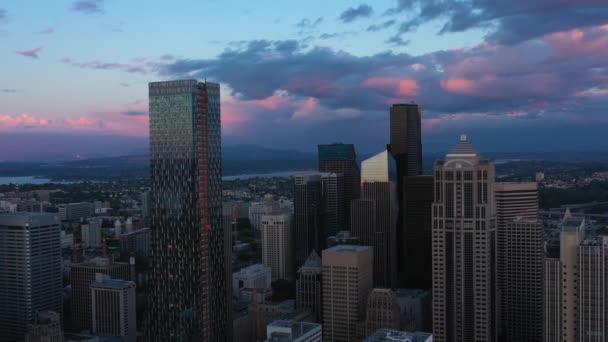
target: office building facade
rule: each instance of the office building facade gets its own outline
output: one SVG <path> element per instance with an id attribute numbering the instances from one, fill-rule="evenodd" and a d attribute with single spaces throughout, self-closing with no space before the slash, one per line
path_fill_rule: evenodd
<path id="1" fill-rule="evenodd" d="M 390 141 L 386 148 L 395 161 L 397 181 L 396 179 L 398 208 L 396 232 L 396 244 L 398 259 L 398 275 L 400 283 L 403 285 L 407 276 L 405 251 L 406 245 L 402 242 L 405 241 L 404 214 L 407 209 L 404 202 L 404 178 L 410 176 L 417 176 L 422 174 L 423 168 L 422 162 L 421 117 L 421 111 L 419 105 L 413 104 L 395 104 L 390 107 Z"/>
<path id="2" fill-rule="evenodd" d="M 296 284 L 296 306 L 299 308 L 306 308 L 311 310 L 315 314 L 316 320 L 320 322 L 322 315 L 322 268 L 321 259 L 316 251 L 312 251 L 304 264 L 299 269 L 297 273 Z"/>
<path id="3" fill-rule="evenodd" d="M 0 280 L 0 330 L 3 342 L 23 341 L 27 331 L 28 324 L 34 320 L 38 311 L 50 310 L 59 313 L 63 313 L 63 298 L 61 242 L 59 223 L 52 214 L 30 213 L 13 213 L 9 214 L 0 214 Z"/>
<path id="4" fill-rule="evenodd" d="M 62 204 L 58 206 L 58 215 L 60 220 L 65 221 L 80 220 L 78 219 L 90 217 L 93 214 L 94 208 L 92 203 L 84 202 L 76 203 Z"/>
<path id="5" fill-rule="evenodd" d="M 319 171 L 326 173 L 333 173 L 342 175 L 344 184 L 340 196 L 344 199 L 339 203 L 340 207 L 338 210 L 339 215 L 334 232 L 346 229 L 345 225 L 348 221 L 349 215 L 349 205 L 350 201 L 359 197 L 360 187 L 360 177 L 361 177 L 354 145 L 350 144 L 335 143 L 335 144 L 318 145 L 318 153 Z"/>
<path id="6" fill-rule="evenodd" d="M 293 216 L 290 214 L 276 214 L 274 215 L 262 215 L 261 220 L 262 248 L 262 257 L 263 263 L 271 268 L 272 272 L 272 280 L 280 279 L 293 280 L 294 276 L 292 263 L 293 261 Z"/>
<path id="7" fill-rule="evenodd" d="M 499 291 L 497 295 L 500 322 L 499 333 L 501 341 L 543 342 L 544 309 L 543 296 L 545 287 L 543 273 L 544 262 L 543 251 L 543 227 L 541 221 L 517 218 L 505 226 L 503 234 L 505 241 L 503 247 L 503 251 L 508 258 L 504 258 L 505 262 L 498 270 L 498 279 L 505 282 L 498 287 Z"/>
<path id="8" fill-rule="evenodd" d="M 396 294 L 392 290 L 384 288 L 374 288 L 368 297 L 366 312 L 366 336 L 370 336 L 378 330 L 382 328 L 400 330 L 400 309 Z"/>
<path id="9" fill-rule="evenodd" d="M 75 331 L 92 330 L 93 326 L 92 321 L 92 303 L 90 286 L 96 279 L 96 274 L 104 274 L 114 279 L 119 279 L 126 280 L 131 279 L 130 267 L 128 263 L 119 263 L 111 262 L 108 258 L 93 258 L 86 262 L 72 265 L 70 271 L 70 277 L 72 293 L 71 304 L 71 310 L 72 324 Z"/>
<path id="10" fill-rule="evenodd" d="M 224 228 L 222 222 L 221 159 L 220 84 L 191 80 L 149 83 L 151 188 L 152 194 L 151 218 L 152 240 L 152 287 L 150 293 L 149 309 L 144 331 L 148 341 L 163 341 L 177 339 L 199 339 L 207 341 L 225 341 L 228 328 L 228 302 L 225 275 Z"/>
<path id="11" fill-rule="evenodd" d="M 436 162 L 434 168 L 435 192 L 433 210 L 433 338 L 439 342 L 450 341 L 457 342 L 481 341 L 488 342 L 495 341 L 496 327 L 495 317 L 496 307 L 494 290 L 495 285 L 495 223 L 494 190 L 495 168 L 492 162 L 481 157 L 468 142 L 466 135 L 462 135 L 456 147 L 449 152 L 444 159 Z"/>
<path id="12" fill-rule="evenodd" d="M 98 274 L 95 281 L 90 286 L 92 302 L 92 332 L 97 335 L 104 336 L 120 336 L 126 342 L 136 342 L 137 338 L 136 317 L 136 286 L 134 282 L 124 280 L 112 279 L 108 275 Z"/>
<path id="13" fill-rule="evenodd" d="M 323 341 L 335 342 L 352 341 L 357 329 L 357 324 L 364 319 L 367 299 L 373 287 L 373 248 L 368 246 L 357 246 L 339 245 L 322 251 L 322 265 L 323 337 Z"/>
<path id="14" fill-rule="evenodd" d="M 397 240 L 401 247 L 398 259 L 403 261 L 402 267 L 398 270 L 400 286 L 407 288 L 413 288 L 430 290 L 432 286 L 432 221 L 433 185 L 433 176 L 408 176 L 403 178 L 403 198 L 402 202 L 405 209 L 403 213 L 402 240 Z"/>
<path id="15" fill-rule="evenodd" d="M 34 320 L 28 327 L 28 332 L 25 339 L 25 342 L 63 342 L 63 335 L 61 317 L 59 313 L 53 311 L 45 310 L 36 313 Z"/>

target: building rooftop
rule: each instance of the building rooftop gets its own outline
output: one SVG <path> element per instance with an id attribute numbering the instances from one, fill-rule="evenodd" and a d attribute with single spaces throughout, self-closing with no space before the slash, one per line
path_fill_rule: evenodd
<path id="1" fill-rule="evenodd" d="M 278 342 L 287 342 L 292 341 L 314 330 L 320 330 L 322 325 L 315 323 L 301 322 L 282 320 L 276 320 L 267 325 L 267 341 Z"/>
<path id="2" fill-rule="evenodd" d="M 261 263 L 260 263 L 248 266 L 241 269 L 237 272 L 234 273 L 237 274 L 243 274 L 251 275 L 259 273 L 270 272 L 271 272 L 271 268 Z"/>
<path id="3" fill-rule="evenodd" d="M 317 252 L 313 249 L 312 251 L 306 260 L 302 267 L 320 268 L 322 264 L 321 263 L 321 259 Z"/>
<path id="4" fill-rule="evenodd" d="M 29 225 L 34 227 L 39 226 L 46 226 L 52 224 L 59 224 L 54 214 L 48 213 L 22 212 L 16 212 L 12 213 L 0 213 L 0 225 L 17 226 L 22 226 Z"/>
<path id="5" fill-rule="evenodd" d="M 135 282 L 118 279 L 107 279 L 99 282 L 93 282 L 90 286 L 92 287 L 101 288 L 122 289 L 130 287 L 135 286 Z"/>
<path id="6" fill-rule="evenodd" d="M 379 329 L 372 335 L 365 340 L 365 342 L 432 342 L 432 334 L 428 333 L 420 332 L 416 332 L 412 333 L 395 330 L 387 329 Z"/>
<path id="7" fill-rule="evenodd" d="M 479 156 L 479 154 L 468 141 L 468 138 L 466 134 L 461 134 L 459 142 L 447 155 L 449 157 L 464 157 Z"/>
<path id="8" fill-rule="evenodd" d="M 326 251 L 333 252 L 361 252 L 369 249 L 370 247 L 371 246 L 353 245 L 337 245 L 326 249 Z"/>
<path id="9" fill-rule="evenodd" d="M 350 160 L 356 160 L 356 155 L 354 145 L 352 144 L 335 143 L 333 144 L 318 145 L 319 160 L 345 161 Z"/>

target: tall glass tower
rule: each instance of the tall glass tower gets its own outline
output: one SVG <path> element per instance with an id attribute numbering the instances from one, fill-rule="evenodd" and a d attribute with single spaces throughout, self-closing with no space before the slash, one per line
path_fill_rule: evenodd
<path id="1" fill-rule="evenodd" d="M 153 268 L 148 314 L 145 330 L 146 341 L 223 341 L 227 339 L 228 321 L 227 275 L 225 271 L 224 234 L 222 223 L 220 93 L 219 84 L 188 80 L 149 83 L 151 192 L 152 190 L 151 221 L 153 248 L 152 264 Z"/>

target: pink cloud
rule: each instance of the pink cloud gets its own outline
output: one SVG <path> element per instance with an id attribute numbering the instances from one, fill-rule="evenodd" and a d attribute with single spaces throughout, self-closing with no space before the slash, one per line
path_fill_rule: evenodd
<path id="1" fill-rule="evenodd" d="M 560 85 L 561 81 L 558 75 L 554 73 L 536 73 L 538 74 L 516 75 L 494 75 L 490 74 L 482 75 L 475 79 L 467 78 L 447 78 L 440 81 L 441 87 L 449 93 L 458 95 L 483 98 L 501 99 L 510 98 L 514 96 L 549 96 L 556 93 Z"/>
<path id="2" fill-rule="evenodd" d="M 291 118 L 293 120 L 303 120 L 318 119 L 321 115 L 319 103 L 318 99 L 310 97 L 304 100 L 298 101 L 296 108 Z"/>
<path id="3" fill-rule="evenodd" d="M 41 47 L 37 47 L 39 48 L 36 48 L 28 50 L 20 50 L 15 52 L 18 54 L 27 57 L 34 58 L 38 58 L 39 53 L 41 52 L 43 48 Z"/>
<path id="4" fill-rule="evenodd" d="M 569 31 L 559 32 L 546 36 L 544 39 L 552 48 L 558 57 L 577 57 L 575 56 L 588 57 L 592 56 L 599 57 L 608 57 L 608 25 L 604 25 L 583 29 L 574 29 Z"/>
<path id="5" fill-rule="evenodd" d="M 259 108 L 274 111 L 278 110 L 288 105 L 290 101 L 287 95 L 276 91 L 273 95 L 263 99 L 246 101 L 246 103 Z"/>
<path id="6" fill-rule="evenodd" d="M 407 78 L 387 77 L 372 77 L 362 82 L 361 86 L 365 88 L 379 90 L 387 93 L 395 97 L 408 97 L 417 96 L 419 92 L 419 87 L 416 80 Z"/>

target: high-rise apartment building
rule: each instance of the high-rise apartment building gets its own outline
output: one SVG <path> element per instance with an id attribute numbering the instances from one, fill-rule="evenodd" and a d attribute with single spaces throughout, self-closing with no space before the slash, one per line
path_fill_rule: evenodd
<path id="1" fill-rule="evenodd" d="M 585 226 L 586 224 L 584 219 L 572 217 L 568 211 L 563 220 L 561 229 L 560 242 L 561 278 L 562 288 L 561 299 L 562 315 L 561 320 L 562 342 L 578 342 L 577 323 L 577 316 L 580 310 L 579 305 L 578 283 L 579 273 L 578 248 L 580 244 L 585 238 Z"/>
<path id="2" fill-rule="evenodd" d="M 544 335 L 544 342 L 550 342 L 561 341 L 562 332 L 561 328 L 562 312 L 562 304 L 561 300 L 562 288 L 562 279 L 561 275 L 562 271 L 562 266 L 559 258 L 546 258 L 544 268 L 544 295 L 543 299 L 544 303 L 544 327 L 543 331 Z"/>
<path id="3" fill-rule="evenodd" d="M 136 286 L 134 282 L 124 280 L 112 279 L 108 276 L 103 274 L 97 274 L 96 281 L 91 284 L 90 287 L 92 302 L 92 332 L 97 335 L 104 336 L 120 336 L 126 342 L 136 342 L 137 338 L 136 319 Z"/>
<path id="4" fill-rule="evenodd" d="M 445 159 L 436 161 L 434 168 L 435 187 L 435 200 L 433 206 L 433 335 L 436 342 L 488 342 L 495 341 L 495 297 L 494 293 L 495 281 L 494 247 L 495 235 L 494 182 L 495 176 L 494 163 L 482 158 L 467 141 L 467 136 L 463 135 L 457 145 L 446 155 Z"/>
<path id="5" fill-rule="evenodd" d="M 367 300 L 369 294 L 372 290 L 373 276 L 373 248 L 368 246 L 338 245 L 322 251 L 323 317 L 323 341 L 335 342 L 352 341 L 356 332 L 357 324 L 364 319 Z"/>
<path id="6" fill-rule="evenodd" d="M 298 308 L 307 308 L 314 312 L 317 321 L 321 321 L 322 309 L 322 268 L 321 259 L 316 251 L 312 251 L 304 264 L 298 270 L 296 282 L 296 304 Z"/>
<path id="7" fill-rule="evenodd" d="M 226 287 L 224 228 L 222 222 L 220 91 L 220 84 L 193 80 L 180 80 L 149 83 L 150 149 L 152 203 L 151 207 L 152 251 L 152 283 L 149 299 L 149 308 L 144 330 L 147 341 L 187 340 L 222 341 L 227 340 L 228 322 L 228 301 Z"/>
<path id="8" fill-rule="evenodd" d="M 349 209 L 350 201 L 359 197 L 360 188 L 360 172 L 358 164 L 354 145 L 350 144 L 334 143 L 335 144 L 318 145 L 318 159 L 320 172 L 340 174 L 343 176 L 343 188 L 341 192 L 338 212 L 340 216 L 336 222 L 336 226 L 332 228 L 334 233 L 338 231 L 346 229 L 346 225 L 350 216 Z"/>
<path id="9" fill-rule="evenodd" d="M 404 178 L 408 176 L 417 176 L 422 174 L 423 170 L 422 162 L 421 117 L 421 111 L 418 104 L 395 104 L 390 107 L 390 142 L 387 146 L 388 151 L 395 161 L 397 177 L 397 192 L 398 208 L 395 245 L 396 244 L 398 259 L 398 275 L 403 285 L 410 273 L 406 270 L 406 245 L 402 242 L 406 240 L 404 222 L 404 214 L 407 209 L 404 202 Z"/>
<path id="10" fill-rule="evenodd" d="M 499 285 L 497 297 L 499 305 L 499 335 L 501 341 L 543 342 L 543 312 L 544 308 L 543 301 L 544 286 L 543 271 L 544 264 L 543 249 L 543 227 L 541 221 L 517 218 L 504 227 L 503 236 L 505 240 L 502 250 L 508 257 L 498 270 L 498 280 L 506 282 Z"/>
<path id="11" fill-rule="evenodd" d="M 402 203 L 404 209 L 403 213 L 402 240 L 396 242 L 402 247 L 398 249 L 402 254 L 397 255 L 398 260 L 403 262 L 398 276 L 401 287 L 430 290 L 432 286 L 432 222 L 433 184 L 433 176 L 408 176 L 403 178 Z"/>
<path id="12" fill-rule="evenodd" d="M 38 311 L 50 310 L 59 313 L 63 312 L 61 239 L 59 223 L 53 215 L 37 213 L 21 213 L 0 214 L 0 335 L 3 342 L 23 341 L 27 330 L 28 324 L 34 320 Z"/>
<path id="13" fill-rule="evenodd" d="M 290 214 L 272 214 L 270 215 L 262 215 L 261 220 L 262 250 L 262 257 L 263 263 L 271 268 L 273 280 L 281 279 L 292 280 L 294 276 L 292 263 L 293 261 L 293 216 Z"/>
<path id="14" fill-rule="evenodd" d="M 323 249 L 327 238 L 336 233 L 335 229 L 341 225 L 341 204 L 343 200 L 343 174 L 329 173 L 310 173 L 303 175 L 295 176 L 294 189 L 294 236 L 296 242 L 294 246 L 295 261 L 294 270 L 304 263 L 309 254 L 313 250 L 319 251 Z"/>
<path id="15" fill-rule="evenodd" d="M 577 329 L 578 335 L 575 341 L 586 342 L 599 342 L 608 340 L 608 300 L 607 296 L 608 292 L 608 245 L 605 241 L 597 240 L 586 240 L 581 243 L 578 248 L 578 294 L 577 296 L 579 309 L 577 316 Z"/>
<path id="16" fill-rule="evenodd" d="M 130 267 L 128 263 L 115 263 L 106 258 L 95 258 L 86 262 L 72 265 L 70 272 L 71 287 L 72 291 L 71 306 L 71 314 L 73 327 L 75 331 L 92 330 L 93 326 L 92 321 L 92 305 L 90 285 L 96 281 L 96 274 L 104 274 L 114 279 L 119 279 L 126 280 L 131 279 Z"/>
<path id="17" fill-rule="evenodd" d="M 63 342 L 63 335 L 61 317 L 59 313 L 53 311 L 45 310 L 44 311 L 40 311 L 36 314 L 33 322 L 28 327 L 28 331 L 24 342 Z"/>
<path id="18" fill-rule="evenodd" d="M 366 336 L 370 336 L 378 330 L 382 328 L 400 330 L 400 308 L 396 294 L 392 290 L 384 288 L 374 288 L 368 297 L 366 311 Z"/>
<path id="19" fill-rule="evenodd" d="M 542 331 L 543 323 L 543 267 L 544 263 L 543 248 L 543 232 L 542 223 L 537 221 L 539 206 L 538 184 L 534 181 L 525 183 L 495 183 L 496 225 L 497 283 L 496 291 L 498 314 L 498 335 L 501 341 L 541 341 L 543 337 Z"/>

